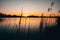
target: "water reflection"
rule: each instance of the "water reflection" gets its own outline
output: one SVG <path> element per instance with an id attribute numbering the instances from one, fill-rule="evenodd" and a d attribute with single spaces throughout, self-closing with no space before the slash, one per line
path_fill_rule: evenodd
<path id="1" fill-rule="evenodd" d="M 0 22 L 4 21 L 4 19 L 2 18 L 0 18 Z"/>
<path id="2" fill-rule="evenodd" d="M 19 22 L 20 18 L 3 18 L 4 20 L 0 22 L 0 27 L 10 29 L 18 29 L 19 27 L 20 26 L 21 31 L 22 30 L 26 29 L 24 30 L 28 30 L 28 28 L 31 30 L 38 30 L 40 26 L 41 22 L 41 18 L 21 18 L 21 24 L 19 25 Z M 57 22 L 55 21 L 58 19 L 54 18 L 43 18 L 43 27 L 49 26 L 52 27 L 50 26 L 55 26 Z"/>

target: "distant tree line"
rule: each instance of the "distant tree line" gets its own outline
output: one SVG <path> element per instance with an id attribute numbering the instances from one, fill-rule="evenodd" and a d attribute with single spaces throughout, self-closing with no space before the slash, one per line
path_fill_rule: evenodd
<path id="1" fill-rule="evenodd" d="M 13 15 L 8 15 L 1 13 L 0 12 L 0 17 L 16 17 L 16 15 L 15 15 L 11 16 Z"/>

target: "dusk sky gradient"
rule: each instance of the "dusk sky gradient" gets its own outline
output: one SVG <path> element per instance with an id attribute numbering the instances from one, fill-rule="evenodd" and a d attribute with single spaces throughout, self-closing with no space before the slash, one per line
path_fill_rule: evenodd
<path id="1" fill-rule="evenodd" d="M 6 13 L 10 14 L 14 13 L 12 14 L 19 14 L 21 12 L 21 8 L 23 8 L 23 10 L 24 14 L 33 13 L 43 13 L 41 12 L 46 13 L 48 8 L 50 7 L 52 0 L 0 0 L 0 12 L 2 12 L 8 14 Z M 53 10 L 52 11 L 53 13 L 57 13 L 58 11 L 59 9 L 60 11 L 60 0 L 54 0 L 54 5 L 52 7 Z"/>

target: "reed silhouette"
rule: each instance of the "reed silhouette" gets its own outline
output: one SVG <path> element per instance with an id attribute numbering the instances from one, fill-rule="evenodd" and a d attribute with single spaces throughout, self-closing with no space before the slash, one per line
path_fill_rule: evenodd
<path id="1" fill-rule="evenodd" d="M 49 24 L 45 23 L 46 26 L 44 30 L 43 31 L 43 26 L 44 22 L 43 22 L 45 17 L 43 17 L 43 12 L 42 14 L 40 18 L 41 18 L 40 27 L 39 25 L 39 30 L 37 31 L 31 31 L 30 27 L 30 23 L 29 21 L 28 31 L 26 33 L 25 29 L 24 29 L 22 32 L 20 28 L 21 28 L 22 19 L 23 11 L 23 7 L 21 10 L 21 15 L 20 16 L 22 17 L 20 17 L 18 25 L 19 25 L 18 31 L 14 30 L 12 30 L 1 28 L 2 26 L 0 28 L 0 40 L 60 40 L 60 18 L 58 16 L 57 19 L 57 26 L 49 26 L 47 25 Z M 54 3 L 53 1 L 48 9 L 48 12 L 52 11 L 52 7 L 54 4 Z M 26 23 L 27 25 L 26 21 L 27 23 L 27 17 L 25 17 L 25 27 L 26 29 Z M 50 18 L 52 16 L 55 14 L 50 14 Z M 35 16 L 30 16 L 29 19 L 30 22 L 30 17 L 37 17 Z M 8 29 L 10 26 L 10 20 L 9 22 Z M 48 16 L 47 20 L 48 18 L 50 22 L 52 20 L 50 20 Z M 60 13 L 60 10 L 57 12 Z M 3 20 L 1 19 L 0 19 L 1 22 Z M 17 25 L 16 26 L 17 28 Z M 22 27 L 23 27 L 23 26 L 22 25 Z"/>
<path id="2" fill-rule="evenodd" d="M 19 23 L 19 29 L 20 31 L 21 22 L 21 18 L 23 14 L 23 7 L 21 10 L 21 15 Z"/>

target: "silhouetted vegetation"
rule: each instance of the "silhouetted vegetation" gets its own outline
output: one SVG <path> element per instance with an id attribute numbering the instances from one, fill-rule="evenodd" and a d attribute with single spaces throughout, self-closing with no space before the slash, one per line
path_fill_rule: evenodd
<path id="1" fill-rule="evenodd" d="M 41 24 L 40 24 L 40 28 L 39 31 L 30 31 L 30 29 L 28 28 L 28 32 L 25 31 L 19 31 L 19 30 L 9 30 L 9 29 L 4 29 L 4 28 L 2 28 L 2 26 L 0 26 L 0 40 L 57 40 L 60 39 L 59 36 L 60 36 L 60 27 L 57 27 L 60 26 L 60 24 L 58 23 L 58 21 L 57 22 L 58 24 L 55 26 L 50 27 L 46 25 L 46 27 L 45 30 L 43 30 L 43 18 L 41 18 Z M 29 19 L 29 20 L 31 20 Z M 58 19 L 59 20 L 59 19 Z M 59 25 L 58 24 L 59 24 Z"/>
<path id="2" fill-rule="evenodd" d="M 1 19 L 3 17 L 20 17 L 16 15 L 10 16 L 12 15 L 8 15 L 1 13 L 0 14 Z"/>
<path id="3" fill-rule="evenodd" d="M 20 18 L 19 25 L 19 29 L 17 30 L 11 30 L 2 28 L 2 26 L 0 26 L 0 40 L 56 40 L 60 39 L 59 37 L 60 35 L 60 18 L 58 16 L 57 19 L 57 26 L 53 26 L 51 27 L 47 26 L 47 23 L 46 26 L 45 30 L 43 30 L 43 17 L 44 19 L 43 13 L 40 17 L 41 17 L 41 21 L 39 31 L 30 31 L 30 27 L 29 29 L 30 25 L 28 28 L 28 32 L 24 31 L 21 31 L 20 28 L 21 20 L 21 16 Z M 39 18 L 36 16 L 32 16 L 34 15 L 30 16 L 28 16 L 29 18 L 30 21 L 30 17 L 35 17 Z M 5 15 L 1 13 L 0 12 L 1 17 L 5 16 L 7 15 Z M 25 25 L 27 20 L 28 19 L 25 19 Z M 8 17 L 9 16 L 10 18 L 10 15 L 6 16 Z M 0 19 L 1 22 L 3 20 L 1 19 Z M 59 11 L 58 13 L 60 13 Z M 15 15 L 14 14 L 14 16 L 15 16 Z"/>

